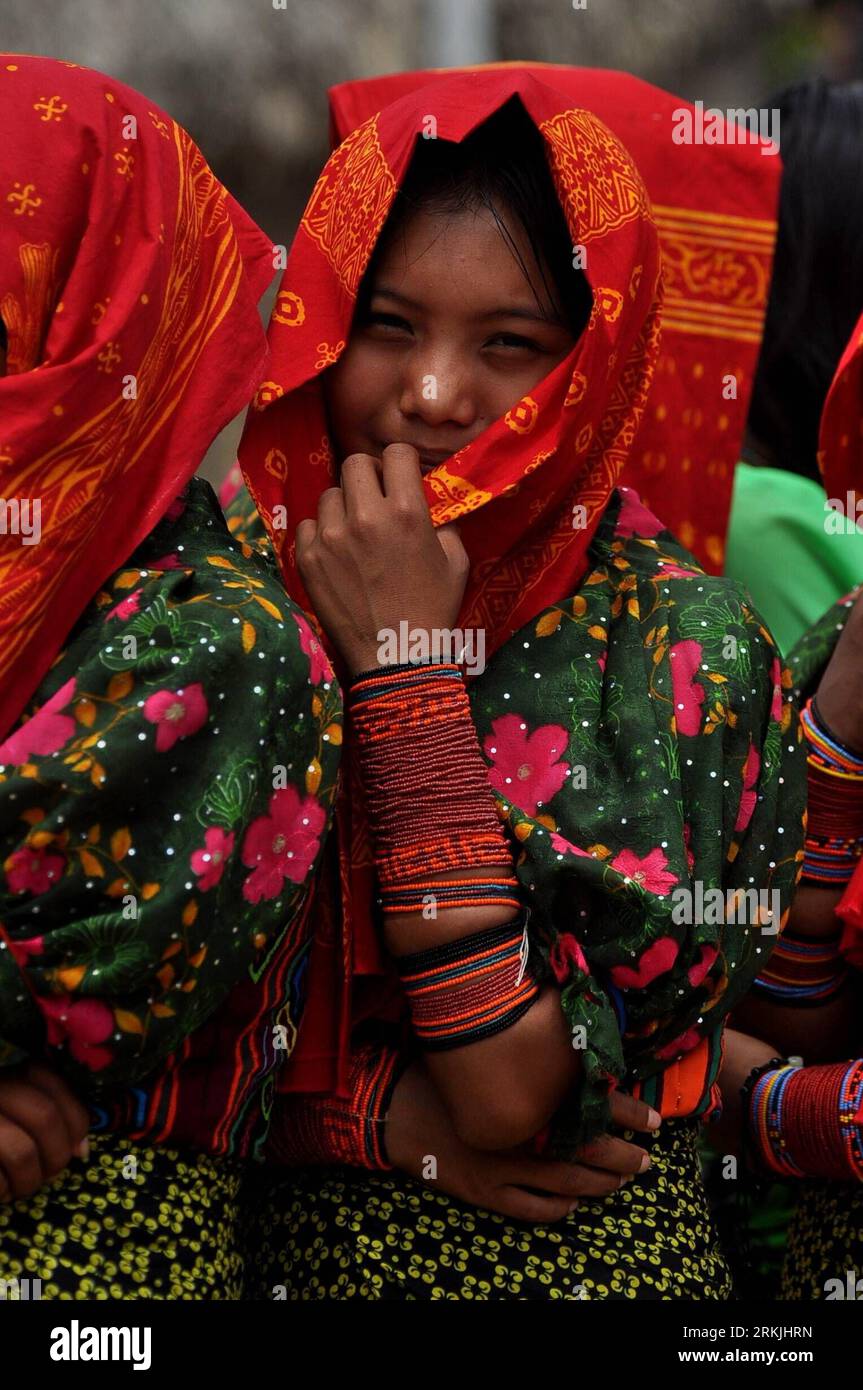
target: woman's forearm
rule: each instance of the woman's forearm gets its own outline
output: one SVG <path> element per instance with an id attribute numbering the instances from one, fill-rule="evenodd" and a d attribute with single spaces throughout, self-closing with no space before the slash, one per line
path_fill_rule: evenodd
<path id="1" fill-rule="evenodd" d="M 429 1070 L 449 1110 L 458 1136 L 475 1147 L 508 1148 L 528 1140 L 550 1121 L 577 1075 L 577 1062 L 556 989 L 540 990 L 532 975 L 520 912 L 521 894 L 510 849 L 497 816 L 462 677 L 455 666 L 380 669 L 357 678 L 351 692 L 351 706 L 373 834 L 386 944 L 399 967 L 419 1042 L 427 1051 Z"/>
<path id="2" fill-rule="evenodd" d="M 458 1136 L 473 1147 L 483 1149 L 511 1148 L 530 1139 L 548 1124 L 578 1077 L 578 1053 L 574 1051 L 556 987 L 540 990 L 525 1014 L 500 1033 L 452 1050 L 425 1053 L 428 1070 L 447 1108 Z M 417 912 L 386 921 L 385 940 L 394 958 L 402 958 L 435 945 L 462 939 L 515 920 L 517 914 L 513 908 L 491 905 L 440 910 L 432 921 Z M 468 869 L 446 876 L 455 879 L 481 875 L 482 870 Z M 458 1009 L 459 990 L 449 991 L 449 1008 Z"/>
<path id="3" fill-rule="evenodd" d="M 808 1062 L 821 1062 L 843 1058 L 854 1052 L 863 1040 L 863 1031 L 860 1026 L 860 984 L 855 972 L 849 971 L 843 986 L 823 1003 L 806 1007 L 785 1004 L 758 989 L 752 991 L 734 1013 L 735 1026 L 759 1038 L 771 1039 L 784 1055 L 800 1055 Z M 804 883 L 799 889 L 786 929 L 802 941 L 821 942 L 835 938 L 840 927 L 834 912 L 845 890 L 817 887 Z"/>

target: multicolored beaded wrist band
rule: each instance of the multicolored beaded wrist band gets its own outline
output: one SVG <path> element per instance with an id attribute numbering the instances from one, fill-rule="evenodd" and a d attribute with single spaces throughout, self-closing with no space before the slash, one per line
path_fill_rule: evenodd
<path id="1" fill-rule="evenodd" d="M 350 712 L 358 750 L 384 913 L 422 911 L 429 892 L 448 907 L 494 901 L 520 906 L 512 857 L 497 813 L 460 668 L 451 662 L 383 667 L 357 676 L 350 690 Z M 475 867 L 506 871 L 451 883 L 435 878 L 438 874 Z"/>
<path id="2" fill-rule="evenodd" d="M 518 884 L 511 872 L 497 875 L 485 874 L 481 877 L 449 880 L 437 878 L 429 879 L 388 891 L 386 898 L 378 898 L 384 912 L 391 914 L 420 912 L 433 919 L 439 909 L 470 906 L 503 905 L 520 908 L 521 900 L 513 886 Z"/>
<path id="3" fill-rule="evenodd" d="M 748 1115 L 749 1133 L 762 1166 L 783 1176 L 800 1177 L 806 1175 L 795 1163 L 787 1147 L 782 1131 L 782 1103 L 785 1089 L 792 1076 L 800 1069 L 790 1064 L 785 1064 L 773 1070 L 767 1070 L 758 1077 L 751 1091 Z"/>
<path id="4" fill-rule="evenodd" d="M 838 995 L 848 980 L 848 967 L 839 952 L 840 933 L 819 940 L 802 937 L 786 929 L 777 942 L 766 964 L 754 983 L 754 989 L 763 996 L 783 1005 L 804 1006 L 820 1005 Z"/>
<path id="5" fill-rule="evenodd" d="M 528 1011 L 539 993 L 539 986 L 527 968 L 527 914 L 526 910 L 515 922 L 489 929 L 426 951 L 399 958 L 397 966 L 410 1007 L 415 1035 L 426 1050 L 439 1051 L 472 1044 L 509 1028 Z"/>
<path id="6" fill-rule="evenodd" d="M 267 1160 L 287 1166 L 316 1165 L 344 1165 L 379 1171 L 391 1169 L 385 1147 L 385 1124 L 394 1089 L 403 1069 L 404 1059 L 396 1049 L 376 1043 L 359 1046 L 352 1054 L 348 1097 L 288 1096 L 277 1100 L 266 1148 Z"/>
<path id="7" fill-rule="evenodd" d="M 824 1178 L 835 1181 L 863 1181 L 863 1058 L 853 1062 L 810 1067 L 783 1066 L 762 1075 L 753 1086 L 748 1113 L 749 1131 L 764 1167 L 783 1176 Z"/>
<path id="8" fill-rule="evenodd" d="M 801 713 L 801 722 L 808 745 L 808 822 L 804 850 L 803 879 L 825 886 L 839 887 L 848 882 L 863 852 L 863 760 L 839 743 L 821 720 L 814 700 L 809 700 Z"/>

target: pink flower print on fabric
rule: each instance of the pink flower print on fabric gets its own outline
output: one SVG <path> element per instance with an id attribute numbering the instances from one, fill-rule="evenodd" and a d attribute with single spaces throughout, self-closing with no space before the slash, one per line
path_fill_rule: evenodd
<path id="1" fill-rule="evenodd" d="M 669 971 L 676 961 L 679 950 L 678 943 L 670 938 L 661 938 L 650 945 L 643 953 L 635 967 L 621 965 L 611 968 L 610 975 L 613 983 L 623 989 L 643 989 L 661 975 Z"/>
<path id="2" fill-rule="evenodd" d="M 642 502 L 638 493 L 633 489 L 622 486 L 619 490 L 622 501 L 615 528 L 615 535 L 628 538 L 635 535 L 647 538 L 653 538 L 664 530 L 663 525 Z"/>
<path id="3" fill-rule="evenodd" d="M 242 862 L 254 871 L 244 881 L 243 894 L 247 901 L 254 903 L 275 898 L 282 892 L 285 880 L 299 884 L 307 877 L 317 854 L 326 819 L 325 811 L 312 796 L 301 797 L 294 787 L 276 790 L 269 803 L 269 814 L 257 818 L 249 827 L 242 845 Z"/>
<path id="4" fill-rule="evenodd" d="M 202 891 L 208 891 L 221 881 L 226 864 L 233 850 L 236 836 L 230 832 L 226 833 L 221 827 L 210 827 L 205 831 L 203 848 L 194 851 L 190 857 L 190 865 L 198 880 L 198 888 Z"/>
<path id="5" fill-rule="evenodd" d="M 73 735 L 76 727 L 74 717 L 60 713 L 75 695 L 76 680 L 73 676 L 30 718 L 26 721 L 0 745 L 0 765 L 10 765 L 19 766 L 27 762 L 32 755 L 47 756 L 59 751 Z"/>
<path id="6" fill-rule="evenodd" d="M 701 663 L 703 649 L 701 644 L 692 639 L 685 639 L 673 645 L 670 649 L 672 683 L 675 719 L 678 732 L 686 736 L 695 736 L 701 731 L 701 707 L 705 699 L 705 692 L 695 679 L 695 675 Z"/>
<path id="7" fill-rule="evenodd" d="M 677 876 L 667 870 L 668 860 L 661 847 L 656 847 L 641 859 L 629 849 L 622 850 L 611 862 L 612 867 L 628 878 L 634 881 L 647 891 L 664 896 L 678 880 Z"/>
<path id="8" fill-rule="evenodd" d="M 52 852 L 46 847 L 37 848 L 26 845 L 15 852 L 6 860 L 5 866 L 8 884 L 11 892 L 18 893 L 44 894 L 57 884 L 63 873 L 65 861 L 62 856 Z"/>
<path id="9" fill-rule="evenodd" d="M 207 721 L 208 708 L 202 685 L 195 683 L 175 691 L 160 691 L 148 697 L 143 708 L 144 719 L 157 725 L 156 748 L 159 752 L 169 751 L 178 740 L 191 736 L 200 730 Z"/>
<path id="10" fill-rule="evenodd" d="M 752 743 L 749 751 L 743 773 L 743 789 L 734 828 L 735 832 L 746 830 L 752 818 L 757 800 L 756 786 L 760 770 L 760 755 Z"/>
<path id="11" fill-rule="evenodd" d="M 514 712 L 492 722 L 492 733 L 485 738 L 483 752 L 492 765 L 489 774 L 489 782 L 493 787 L 527 814 L 534 817 L 540 804 L 547 804 L 560 790 L 567 776 L 568 765 L 560 761 L 567 748 L 568 734 L 562 726 L 552 724 L 540 726 L 530 733 L 525 720 Z"/>
<path id="12" fill-rule="evenodd" d="M 53 1046 L 67 1045 L 70 1056 L 93 1071 L 103 1070 L 113 1059 L 113 1053 L 102 1045 L 110 1037 L 114 1027 L 113 1011 L 103 1002 L 95 999 L 73 1000 L 69 995 L 49 998 L 37 997 L 36 1002 L 45 1016 L 47 1028 L 47 1042 Z"/>
<path id="13" fill-rule="evenodd" d="M 316 685 L 334 680 L 334 674 L 331 665 L 323 648 L 317 636 L 309 623 L 302 615 L 294 611 L 293 616 L 300 633 L 300 643 L 302 651 L 309 659 L 310 664 L 309 677 L 312 684 Z"/>

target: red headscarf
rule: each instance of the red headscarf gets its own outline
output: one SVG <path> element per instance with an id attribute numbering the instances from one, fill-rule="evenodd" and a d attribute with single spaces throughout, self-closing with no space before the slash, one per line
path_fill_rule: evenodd
<path id="1" fill-rule="evenodd" d="M 529 73 L 605 123 L 630 152 L 646 185 L 659 237 L 663 263 L 664 298 L 661 345 L 648 406 L 628 460 L 625 479 L 710 573 L 722 572 L 734 474 L 746 420 L 769 292 L 781 168 L 779 157 L 762 155 L 758 144 L 675 144 L 671 137 L 682 112 L 693 113 L 690 103 L 623 72 L 553 65 L 503 63 L 478 68 L 400 73 L 336 86 L 329 94 L 333 143 L 341 141 L 376 112 L 403 96 L 414 92 L 427 113 L 437 113 L 437 96 L 427 89 L 451 75 Z"/>
<path id="2" fill-rule="evenodd" d="M 240 450 L 241 467 L 281 559 L 288 592 L 310 607 L 294 563 L 293 533 L 299 520 L 316 515 L 319 496 L 339 478 L 328 436 L 320 374 L 337 360 L 349 337 L 356 293 L 430 108 L 436 113 L 438 139 L 459 142 L 515 95 L 545 139 L 548 160 L 574 243 L 585 245 L 594 306 L 588 327 L 565 361 L 482 435 L 426 476 L 424 484 L 435 526 L 457 520 L 472 563 L 461 622 L 486 629 L 486 651 L 493 652 L 539 610 L 577 587 L 593 532 L 628 458 L 652 377 L 659 337 L 659 256 L 657 238 L 643 182 L 626 150 L 591 112 L 573 107 L 560 93 L 526 72 L 511 69 L 444 78 L 433 89 L 405 95 L 354 131 L 332 155 L 312 192 L 283 275 L 269 330 L 268 379 L 255 395 Z M 288 527 L 273 527 L 273 508 L 285 506 Z M 585 506 L 587 525 L 573 526 L 574 505 Z"/>
<path id="3" fill-rule="evenodd" d="M 505 69 L 443 79 L 432 89 L 405 95 L 355 130 L 332 155 L 312 192 L 282 278 L 270 325 L 268 378 L 255 396 L 239 451 L 242 470 L 280 558 L 288 592 L 307 609 L 310 605 L 295 566 L 292 538 L 299 520 L 315 516 L 320 494 L 339 480 L 328 436 L 320 374 L 338 359 L 349 337 L 357 291 L 430 109 L 437 118 L 437 138 L 458 142 L 516 95 L 543 136 L 555 185 L 575 244 L 587 246 L 587 274 L 595 300 L 590 322 L 566 360 L 467 447 L 425 476 L 424 485 L 435 525 L 457 520 L 472 564 L 459 624 L 485 628 L 487 652 L 493 652 L 537 612 L 575 590 L 584 573 L 589 542 L 627 460 L 645 404 L 658 349 L 661 296 L 658 241 L 643 182 L 627 151 L 597 117 L 530 73 Z M 351 1023 L 361 1010 L 352 977 L 383 972 L 372 916 L 373 868 L 359 785 L 348 742 L 346 780 L 337 802 L 337 833 L 316 903 L 316 935 L 303 1028 L 284 1083 L 288 1088 L 328 1090 L 343 1083 Z M 573 526 L 575 505 L 584 506 L 587 525 Z"/>
<path id="4" fill-rule="evenodd" d="M 858 501 L 863 500 L 863 315 L 860 316 L 840 360 L 825 401 L 820 424 L 818 461 L 827 495 L 841 503 L 841 510 L 861 523 L 863 519 L 857 511 Z"/>
<path id="5" fill-rule="evenodd" d="M 0 310 L 8 335 L 8 376 L 0 380 L 0 496 L 6 503 L 39 500 L 42 539 L 26 545 L 24 533 L 0 535 L 0 739 L 12 726 L 99 584 L 139 545 L 195 470 L 215 434 L 244 406 L 260 378 L 266 350 L 256 304 L 273 272 L 272 245 L 217 180 L 189 136 L 156 106 L 121 83 L 75 64 L 21 55 L 0 54 Z"/>

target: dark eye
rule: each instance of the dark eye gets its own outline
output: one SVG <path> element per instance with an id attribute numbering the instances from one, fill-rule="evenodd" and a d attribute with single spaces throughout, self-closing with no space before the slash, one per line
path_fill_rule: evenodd
<path id="1" fill-rule="evenodd" d="M 494 347 L 500 347 L 538 352 L 542 350 L 539 344 L 529 338 L 516 334 L 502 333 L 489 340 L 487 346 Z"/>
<path id="2" fill-rule="evenodd" d="M 411 334 L 413 330 L 410 323 L 402 317 L 394 314 L 381 311 L 370 311 L 366 318 L 366 327 L 381 330 L 384 336 L 407 333 Z"/>

